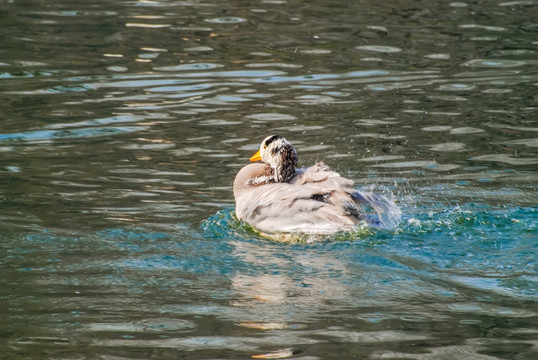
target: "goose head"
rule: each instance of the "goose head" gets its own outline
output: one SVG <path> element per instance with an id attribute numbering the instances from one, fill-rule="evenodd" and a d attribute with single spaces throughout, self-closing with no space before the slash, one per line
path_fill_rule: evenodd
<path id="1" fill-rule="evenodd" d="M 261 161 L 270 166 L 270 173 L 253 180 L 253 183 L 260 184 L 270 182 L 289 182 L 295 174 L 295 168 L 298 162 L 297 151 L 285 138 L 279 135 L 272 135 L 265 138 L 262 142 L 259 149 L 250 159 L 250 161 Z"/>

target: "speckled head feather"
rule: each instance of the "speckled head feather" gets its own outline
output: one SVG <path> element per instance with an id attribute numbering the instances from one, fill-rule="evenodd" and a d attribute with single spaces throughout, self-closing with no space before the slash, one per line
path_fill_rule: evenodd
<path id="1" fill-rule="evenodd" d="M 272 135 L 265 138 L 261 143 L 259 153 L 262 161 L 270 166 L 270 173 L 258 178 L 252 180 L 251 184 L 260 184 L 272 182 L 288 182 L 293 178 L 298 161 L 296 149 L 283 137 L 279 135 Z"/>
<path id="2" fill-rule="evenodd" d="M 272 142 L 278 139 L 283 139 L 283 137 L 277 134 L 268 137 L 262 142 L 265 147 L 269 146 Z"/>

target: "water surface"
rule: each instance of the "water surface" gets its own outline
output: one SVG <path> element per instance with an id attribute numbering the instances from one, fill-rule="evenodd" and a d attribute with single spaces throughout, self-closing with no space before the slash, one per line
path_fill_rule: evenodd
<path id="1" fill-rule="evenodd" d="M 89 1 L 0 1 L 0 315 L 0 345 L 6 358 L 43 359 L 201 359 L 266 357 L 304 359 L 535 359 L 537 352 L 537 156 L 536 87 L 538 83 L 535 1 L 490 2 L 404 1 L 369 4 L 359 1 Z M 313 242 L 289 244 L 264 239 L 235 218 L 231 186 L 234 176 L 268 134 L 281 133 L 297 147 L 302 167 L 321 160 L 356 183 L 359 189 L 383 194 L 397 203 L 403 216 L 394 230 L 366 227 Z"/>

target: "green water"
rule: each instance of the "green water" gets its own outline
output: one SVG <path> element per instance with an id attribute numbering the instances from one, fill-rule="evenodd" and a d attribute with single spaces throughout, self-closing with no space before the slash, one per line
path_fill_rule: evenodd
<path id="1" fill-rule="evenodd" d="M 71 1 L 0 1 L 0 327 L 0 359 L 247 359 L 260 354 L 289 359 L 535 359 L 537 355 L 537 246 L 538 176 L 536 90 L 536 5 L 533 1 L 497 2 L 406 1 L 367 3 L 360 1 Z M 362 224 L 353 231 L 319 238 L 297 237 L 290 244 L 269 239 L 235 218 L 232 185 L 234 176 L 259 146 L 261 139 L 278 132 L 297 146 L 300 167 L 322 161 L 357 184 L 357 189 L 384 195 L 398 207 L 376 215 L 391 225 L 383 227 Z"/>

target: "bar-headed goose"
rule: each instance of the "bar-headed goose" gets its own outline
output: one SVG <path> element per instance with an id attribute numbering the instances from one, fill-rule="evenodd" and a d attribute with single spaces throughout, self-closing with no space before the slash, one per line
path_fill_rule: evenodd
<path id="1" fill-rule="evenodd" d="M 236 213 L 239 219 L 245 221 L 262 232 L 268 232 L 320 234 L 329 234 L 344 230 L 349 230 L 365 217 L 360 204 L 364 200 L 353 186 L 353 181 L 342 177 L 321 162 L 307 168 L 297 169 L 297 151 L 283 136 L 271 135 L 263 140 L 257 153 L 250 158 L 251 161 L 261 161 L 261 163 L 248 164 L 239 171 L 234 181 L 233 189 L 236 205 Z"/>

